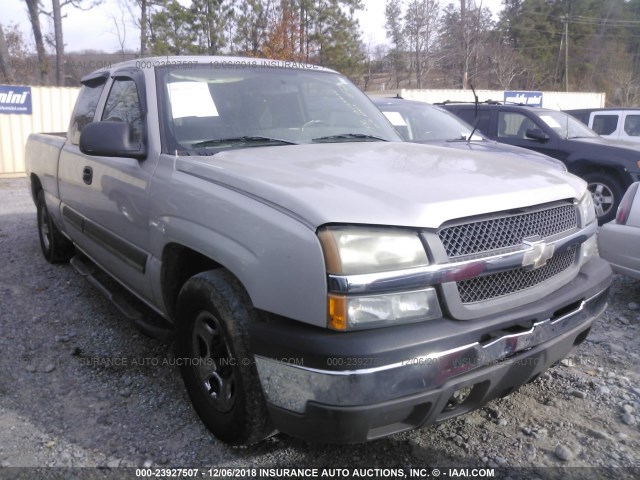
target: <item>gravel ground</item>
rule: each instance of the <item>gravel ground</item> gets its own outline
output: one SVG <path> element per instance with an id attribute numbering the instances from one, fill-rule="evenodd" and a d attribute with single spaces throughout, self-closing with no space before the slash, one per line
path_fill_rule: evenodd
<path id="1" fill-rule="evenodd" d="M 177 367 L 171 365 L 172 344 L 143 337 L 106 300 L 67 265 L 52 266 L 43 259 L 38 242 L 35 208 L 29 196 L 27 179 L 0 179 L 0 478 L 35 478 L 49 475 L 70 478 L 79 472 L 82 479 L 100 473 L 135 478 L 135 472 L 121 467 L 183 468 L 347 468 L 353 477 L 355 468 L 400 469 L 409 478 L 411 468 L 440 469 L 444 476 L 455 476 L 448 468 L 494 468 L 496 477 L 577 478 L 640 478 L 640 358 L 638 346 L 640 319 L 640 282 L 616 275 L 608 311 L 595 325 L 586 342 L 533 383 L 483 409 L 433 427 L 361 445 L 343 446 L 310 444 L 279 434 L 251 448 L 231 448 L 217 441 L 201 424 L 188 400 Z M 101 467 L 97 469 L 48 469 L 41 471 L 18 469 L 11 467 Z M 585 470 L 576 467 L 598 467 L 602 470 Z"/>

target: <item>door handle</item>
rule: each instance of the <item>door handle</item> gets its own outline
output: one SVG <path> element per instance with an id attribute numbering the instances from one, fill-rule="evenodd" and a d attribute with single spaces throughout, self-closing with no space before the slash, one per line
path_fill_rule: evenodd
<path id="1" fill-rule="evenodd" d="M 93 171 L 91 166 L 85 166 L 83 170 L 83 180 L 85 184 L 90 185 L 92 184 Z"/>

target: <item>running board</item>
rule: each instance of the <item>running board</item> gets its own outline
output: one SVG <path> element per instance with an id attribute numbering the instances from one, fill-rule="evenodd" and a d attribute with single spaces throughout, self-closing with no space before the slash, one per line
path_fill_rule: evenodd
<path id="1" fill-rule="evenodd" d="M 163 340 L 167 340 L 174 337 L 174 328 L 167 322 L 162 319 L 163 324 L 146 319 L 144 314 L 120 295 L 110 289 L 95 276 L 94 266 L 89 259 L 80 254 L 76 254 L 69 262 L 79 275 L 85 279 L 103 295 L 108 300 L 142 333 L 151 337 Z"/>

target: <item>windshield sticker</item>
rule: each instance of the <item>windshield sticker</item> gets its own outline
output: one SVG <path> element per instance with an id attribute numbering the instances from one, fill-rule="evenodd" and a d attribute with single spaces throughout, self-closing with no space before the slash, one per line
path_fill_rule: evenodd
<path id="1" fill-rule="evenodd" d="M 540 118 L 550 127 L 555 129 L 557 128 L 561 128 L 561 126 L 557 121 L 557 120 L 550 116 L 544 115 L 540 115 Z"/>
<path id="2" fill-rule="evenodd" d="M 395 112 L 385 111 L 382 113 L 385 115 L 392 125 L 397 126 L 407 126 L 406 122 L 402 116 L 399 112 Z"/>
<path id="3" fill-rule="evenodd" d="M 173 119 L 193 116 L 194 117 L 215 117 L 219 116 L 216 106 L 211 96 L 207 82 L 172 82 L 167 84 Z"/>

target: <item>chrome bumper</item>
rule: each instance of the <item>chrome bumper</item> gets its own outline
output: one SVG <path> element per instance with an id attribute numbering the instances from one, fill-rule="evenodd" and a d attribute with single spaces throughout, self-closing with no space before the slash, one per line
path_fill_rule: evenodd
<path id="1" fill-rule="evenodd" d="M 518 362 L 518 355 L 568 332 L 589 326 L 593 319 L 603 312 L 607 304 L 606 290 L 576 304 L 574 309 L 559 316 L 534 323 L 530 328 L 514 333 L 508 333 L 484 342 L 476 342 L 445 351 L 427 352 L 418 357 L 410 358 L 398 363 L 353 370 L 322 370 L 278 361 L 262 356 L 255 356 L 256 364 L 264 393 L 270 404 L 294 412 L 303 413 L 309 401 L 332 406 L 347 406 L 370 405 L 436 389 L 455 377 L 501 362 Z M 362 359 L 368 364 L 375 364 L 375 359 Z"/>

